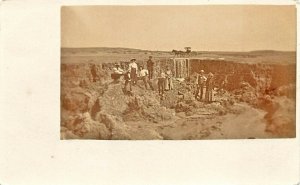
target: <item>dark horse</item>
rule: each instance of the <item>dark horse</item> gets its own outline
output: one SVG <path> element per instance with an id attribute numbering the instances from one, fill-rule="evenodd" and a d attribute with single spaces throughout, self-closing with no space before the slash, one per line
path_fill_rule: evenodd
<path id="1" fill-rule="evenodd" d="M 175 56 L 179 56 L 180 57 L 184 56 L 185 52 L 184 52 L 180 50 L 174 50 L 173 48 L 172 53 L 174 53 Z"/>

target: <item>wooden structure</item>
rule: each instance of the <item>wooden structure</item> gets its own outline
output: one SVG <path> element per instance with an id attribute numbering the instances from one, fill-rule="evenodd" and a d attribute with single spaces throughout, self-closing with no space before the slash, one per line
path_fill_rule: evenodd
<path id="1" fill-rule="evenodd" d="M 189 76 L 190 68 L 189 58 L 173 58 L 173 63 L 174 77 L 179 78 L 185 78 Z"/>

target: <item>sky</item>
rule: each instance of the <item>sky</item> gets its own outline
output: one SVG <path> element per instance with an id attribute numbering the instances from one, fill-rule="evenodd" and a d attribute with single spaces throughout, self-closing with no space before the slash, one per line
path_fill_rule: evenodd
<path id="1" fill-rule="evenodd" d="M 193 6 L 64 6 L 61 10 L 61 47 L 120 47 L 153 50 L 158 50 L 169 51 L 173 49 L 182 50 L 187 46 L 196 51 L 241 51 L 264 50 L 271 50 L 296 51 L 296 6 L 247 5 L 222 5 L 215 6 L 195 5 Z"/>

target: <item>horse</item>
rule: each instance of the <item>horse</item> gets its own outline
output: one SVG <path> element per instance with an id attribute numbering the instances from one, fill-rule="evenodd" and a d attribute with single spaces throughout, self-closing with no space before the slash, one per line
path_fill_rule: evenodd
<path id="1" fill-rule="evenodd" d="M 184 56 L 185 52 L 184 52 L 180 50 L 174 50 L 173 48 L 172 53 L 174 53 L 175 56 L 179 56 L 180 57 Z"/>

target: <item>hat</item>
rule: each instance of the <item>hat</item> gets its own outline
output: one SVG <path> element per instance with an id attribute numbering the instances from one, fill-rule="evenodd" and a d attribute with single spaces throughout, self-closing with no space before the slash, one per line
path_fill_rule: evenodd
<path id="1" fill-rule="evenodd" d="M 119 66 L 119 64 L 117 63 L 113 64 L 116 66 Z"/>
<path id="2" fill-rule="evenodd" d="M 135 60 L 137 59 L 133 58 L 129 61 L 137 61 Z"/>
<path id="3" fill-rule="evenodd" d="M 200 73 L 204 73 L 204 70 L 200 70 Z"/>

